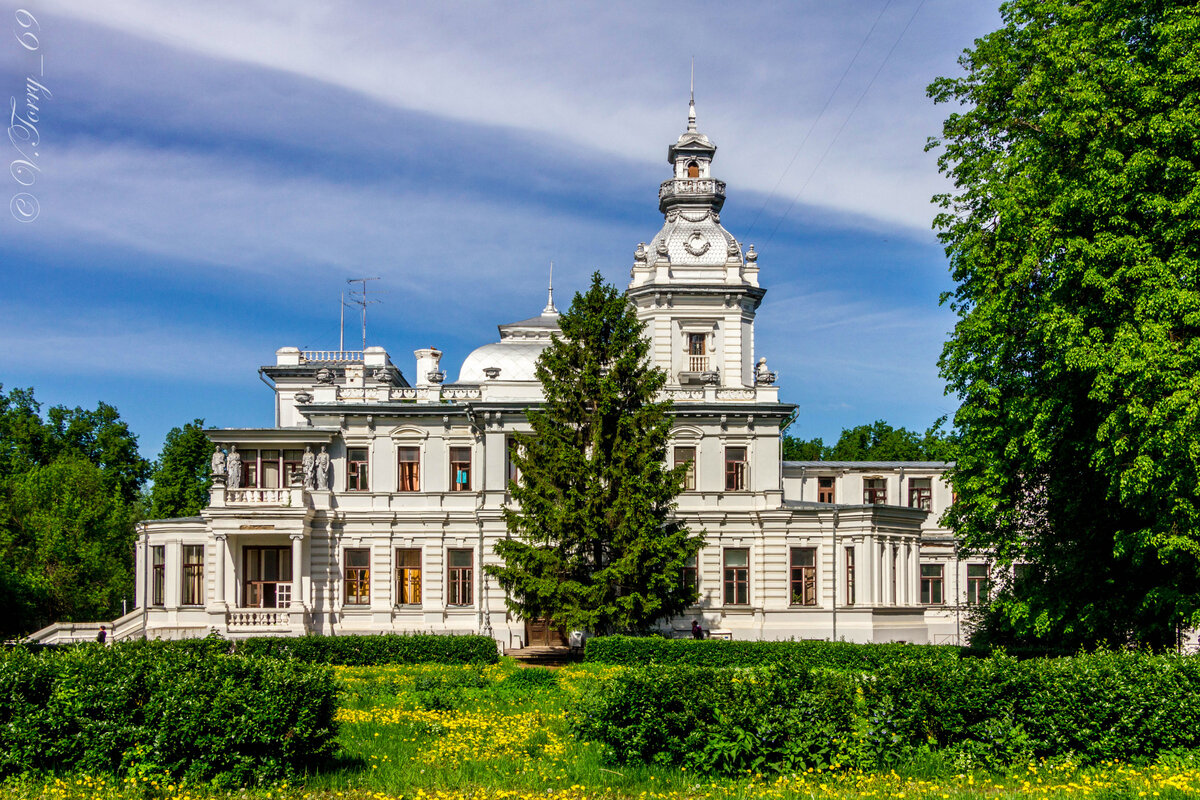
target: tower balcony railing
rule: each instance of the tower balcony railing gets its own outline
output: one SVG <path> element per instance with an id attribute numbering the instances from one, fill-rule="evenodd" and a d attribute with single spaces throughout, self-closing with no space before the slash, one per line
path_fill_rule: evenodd
<path id="1" fill-rule="evenodd" d="M 689 355 L 689 372 L 708 372 L 708 367 L 709 359 L 707 355 Z"/>
<path id="2" fill-rule="evenodd" d="M 684 179 L 670 179 L 661 183 L 659 195 L 660 200 L 670 197 L 679 196 L 724 196 L 726 186 L 725 182 L 710 178 L 686 178 Z"/>
<path id="3" fill-rule="evenodd" d="M 347 362 L 351 363 L 364 361 L 364 351 L 328 350 L 307 350 L 301 352 L 301 363 L 322 362 Z"/>

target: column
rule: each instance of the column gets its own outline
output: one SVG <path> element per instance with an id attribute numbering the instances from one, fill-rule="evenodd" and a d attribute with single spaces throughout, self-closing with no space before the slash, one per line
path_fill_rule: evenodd
<path id="1" fill-rule="evenodd" d="M 215 543 L 214 588 L 213 605 L 220 607 L 227 607 L 226 586 L 226 564 L 228 556 L 227 535 L 223 534 L 215 534 L 214 539 Z"/>
<path id="2" fill-rule="evenodd" d="M 291 590 L 291 607 L 295 609 L 304 605 L 301 598 L 302 584 L 302 577 L 303 534 L 291 534 L 292 583 Z"/>

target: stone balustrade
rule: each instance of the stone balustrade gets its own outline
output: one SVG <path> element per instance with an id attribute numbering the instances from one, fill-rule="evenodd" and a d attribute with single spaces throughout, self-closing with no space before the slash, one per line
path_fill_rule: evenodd
<path id="1" fill-rule="evenodd" d="M 684 179 L 671 179 L 661 183 L 659 195 L 660 200 L 667 197 L 694 195 L 701 196 L 724 195 L 726 186 L 725 182 L 710 178 L 688 178 Z"/>
<path id="2" fill-rule="evenodd" d="M 256 609 L 232 610 L 228 612 L 227 624 L 229 628 L 261 628 L 265 627 L 284 628 L 290 626 L 290 614 L 287 610 L 269 609 Z"/>
<path id="3" fill-rule="evenodd" d="M 364 362 L 364 351 L 328 350 L 308 350 L 301 353 L 301 363 L 320 362 Z"/>

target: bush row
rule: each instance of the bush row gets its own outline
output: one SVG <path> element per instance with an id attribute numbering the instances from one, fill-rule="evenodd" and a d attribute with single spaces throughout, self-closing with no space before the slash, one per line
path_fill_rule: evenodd
<path id="1" fill-rule="evenodd" d="M 335 750 L 337 685 L 331 670 L 290 660 L 229 656 L 198 645 L 183 647 L 154 642 L 136 642 L 113 647 L 89 646 L 33 654 L 19 648 L 0 655 L 0 775 L 42 770 L 169 775 L 175 778 L 238 785 L 288 776 L 331 756 Z"/>
<path id="2" fill-rule="evenodd" d="M 499 655 L 495 639 L 482 635 L 389 634 L 379 635 L 276 637 L 252 638 L 235 642 L 237 654 L 299 659 L 306 662 L 336 665 L 365 666 L 387 664 L 439 663 L 448 664 L 493 664 L 498 662 Z"/>
<path id="3" fill-rule="evenodd" d="M 667 664 L 713 667 L 756 667 L 772 664 L 779 664 L 836 669 L 873 670 L 898 661 L 946 661 L 958 658 L 960 647 L 942 645 L 866 644 L 812 640 L 790 641 L 739 641 L 672 639 L 649 637 L 606 636 L 588 639 L 585 651 L 585 661 L 626 665 Z"/>
<path id="4" fill-rule="evenodd" d="M 1084 762 L 1137 759 L 1178 748 L 1200 748 L 1200 658 L 1129 653 L 1098 653 L 1067 658 L 1018 660 L 1005 655 L 966 659 L 897 660 L 869 674 L 808 669 L 786 661 L 752 669 L 652 665 L 628 670 L 599 688 L 577 708 L 572 722 L 582 737 L 603 742 L 617 762 L 684 764 L 704 771 L 725 773 L 838 765 L 869 769 L 886 768 L 928 749 L 958 768 L 990 767 L 1070 754 Z"/>

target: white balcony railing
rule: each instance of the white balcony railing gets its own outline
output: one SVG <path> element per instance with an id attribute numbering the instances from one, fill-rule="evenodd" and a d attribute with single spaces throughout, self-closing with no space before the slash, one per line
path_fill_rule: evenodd
<path id="1" fill-rule="evenodd" d="M 274 609 L 239 609 L 228 612 L 228 627 L 233 628 L 289 627 L 290 623 L 290 612 Z"/>
<path id="2" fill-rule="evenodd" d="M 287 507 L 292 504 L 292 489 L 287 488 L 277 489 L 226 489 L 225 494 L 226 505 L 270 506 Z"/>
<path id="3" fill-rule="evenodd" d="M 301 353 L 301 362 L 360 362 L 364 361 L 364 351 L 328 350 L 308 350 Z"/>
<path id="4" fill-rule="evenodd" d="M 691 178 L 689 179 L 670 179 L 661 183 L 659 196 L 660 200 L 669 196 L 692 195 L 725 195 L 725 182 L 709 178 Z"/>
<path id="5" fill-rule="evenodd" d="M 707 372 L 709 359 L 707 355 L 689 355 L 689 371 L 694 372 Z"/>

